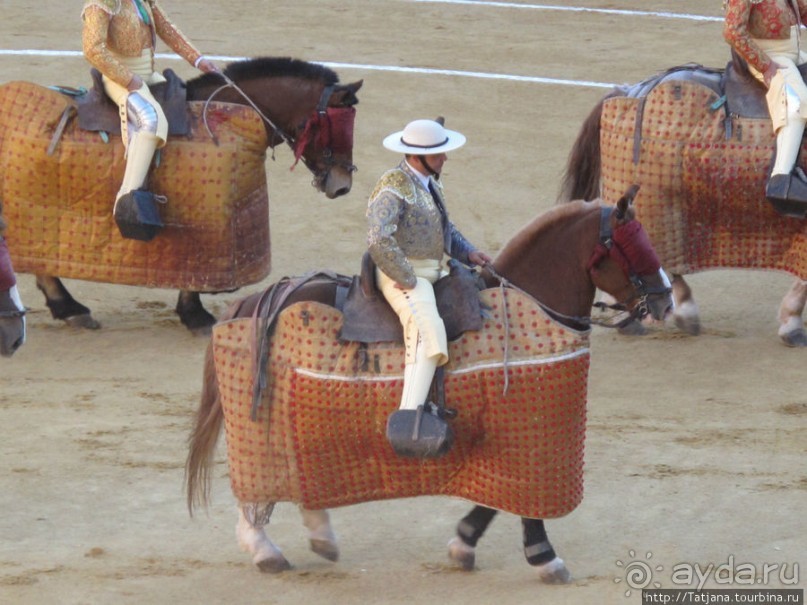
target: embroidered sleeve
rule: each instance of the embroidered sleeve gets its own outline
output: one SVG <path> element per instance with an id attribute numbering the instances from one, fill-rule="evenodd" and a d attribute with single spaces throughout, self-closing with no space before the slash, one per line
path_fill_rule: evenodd
<path id="1" fill-rule="evenodd" d="M 117 60 L 109 50 L 107 46 L 108 31 L 112 15 L 105 9 L 95 2 L 88 2 L 82 13 L 84 23 L 82 31 L 82 45 L 84 55 L 90 64 L 110 79 L 124 87 L 128 85 L 134 75 L 127 67 Z"/>
<path id="2" fill-rule="evenodd" d="M 447 226 L 450 237 L 450 250 L 446 250 L 447 254 L 452 257 L 467 265 L 471 264 L 468 257 L 470 253 L 475 251 L 476 247 L 471 244 L 456 227 L 450 220 Z"/>
<path id="3" fill-rule="evenodd" d="M 86 0 L 82 12 L 82 18 L 87 8 L 91 6 L 95 6 L 113 16 L 119 13 L 121 9 L 121 0 Z"/>
<path id="4" fill-rule="evenodd" d="M 153 0 L 151 3 L 156 33 L 170 48 L 189 63 L 193 65 L 201 54 L 184 34 L 172 23 L 159 5 L 156 0 Z"/>
<path id="5" fill-rule="evenodd" d="M 770 65 L 771 60 L 763 50 L 753 41 L 748 28 L 751 11 L 751 0 L 728 0 L 727 5 L 723 33 L 724 38 L 747 63 L 763 74 Z"/>
<path id="6" fill-rule="evenodd" d="M 375 194 L 369 202 L 367 211 L 368 227 L 368 251 L 379 269 L 396 282 L 408 288 L 414 287 L 417 282 L 415 273 L 398 243 L 395 236 L 404 201 L 389 189 L 383 189 Z"/>

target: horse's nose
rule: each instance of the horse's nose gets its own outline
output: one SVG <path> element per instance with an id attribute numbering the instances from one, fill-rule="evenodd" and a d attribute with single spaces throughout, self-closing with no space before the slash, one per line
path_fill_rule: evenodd
<path id="1" fill-rule="evenodd" d="M 345 186 L 327 194 L 328 199 L 334 199 L 341 196 L 348 194 L 352 188 L 349 186 Z"/>

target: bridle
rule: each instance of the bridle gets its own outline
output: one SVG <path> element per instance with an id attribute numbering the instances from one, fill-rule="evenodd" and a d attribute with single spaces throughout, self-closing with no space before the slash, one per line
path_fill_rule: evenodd
<path id="1" fill-rule="evenodd" d="M 296 138 L 274 123 L 238 85 L 224 73 L 217 73 L 225 80 L 225 84 L 214 91 L 206 100 L 203 113 L 203 120 L 209 136 L 215 141 L 215 137 L 207 123 L 207 111 L 209 104 L 217 94 L 226 89 L 231 88 L 238 92 L 244 99 L 258 114 L 265 123 L 273 132 L 273 138 L 277 137 L 291 147 L 295 154 L 295 166 L 298 161 L 302 161 L 314 177 L 312 185 L 319 187 L 327 177 L 331 169 L 335 166 L 341 166 L 351 173 L 357 170 L 356 165 L 346 161 L 338 162 L 334 159 L 333 141 L 335 140 L 331 127 L 331 117 L 337 112 L 349 111 L 355 113 L 355 108 L 351 106 L 335 108 L 327 106 L 335 87 L 331 85 L 324 88 L 314 111 L 299 128 L 301 135 Z M 318 141 L 328 140 L 322 148 L 324 169 L 320 170 L 302 154 L 305 148 L 313 138 L 317 129 L 319 129 Z M 322 129 L 327 129 L 327 134 L 322 135 Z M 272 159 L 274 160 L 274 146 L 272 146 L 273 152 Z"/>
<path id="2" fill-rule="evenodd" d="M 648 298 L 653 295 L 670 295 L 671 287 L 653 287 L 646 282 L 630 261 L 631 254 L 626 251 L 615 236 L 610 219 L 613 207 L 602 207 L 600 217 L 599 240 L 587 265 L 589 276 L 605 258 L 610 258 L 619 264 L 637 294 L 638 302 L 628 311 L 627 301 L 621 301 L 611 304 L 596 302 L 593 306 L 600 309 L 608 309 L 614 311 L 612 316 L 604 320 L 587 316 L 574 316 L 565 314 L 549 307 L 500 275 L 489 264 L 484 267 L 503 287 L 511 287 L 529 296 L 546 312 L 558 320 L 564 320 L 572 325 L 578 325 L 587 330 L 592 324 L 607 328 L 619 328 L 631 321 L 645 317 L 649 312 Z M 624 312 L 628 312 L 627 318 L 619 318 Z M 642 230 L 637 237 L 647 237 Z M 657 263 L 657 259 L 649 259 L 651 264 Z"/>
<path id="3" fill-rule="evenodd" d="M 621 301 L 611 304 L 600 302 L 594 303 L 594 307 L 600 309 L 608 309 L 615 312 L 611 317 L 605 320 L 590 319 L 591 323 L 604 327 L 619 328 L 635 320 L 640 320 L 649 314 L 648 297 L 656 295 L 669 295 L 672 287 L 666 286 L 651 286 L 643 279 L 642 274 L 646 275 L 658 272 L 661 267 L 656 257 L 645 259 L 649 267 L 654 267 L 641 272 L 637 271 L 631 261 L 631 255 L 618 240 L 611 226 L 610 217 L 614 211 L 614 207 L 601 207 L 599 239 L 587 266 L 590 275 L 605 258 L 613 259 L 622 269 L 637 294 L 638 302 L 628 311 L 627 301 Z M 636 237 L 646 238 L 644 231 L 635 230 Z M 617 321 L 616 316 L 628 312 L 627 316 Z M 624 218 L 617 210 L 617 219 Z M 650 250 L 648 242 L 644 247 Z"/>
<path id="4" fill-rule="evenodd" d="M 19 309 L 4 311 L 0 311 L 0 319 L 16 319 L 24 317 L 27 313 L 27 309 Z"/>
<path id="5" fill-rule="evenodd" d="M 15 285 L 16 281 L 10 259 L 6 242 L 4 238 L 0 235 L 0 287 L 4 288 L 1 291 L 4 298 L 8 297 L 14 303 L 13 297 L 7 295 Z M 18 309 L 15 303 L 14 309 L 8 310 L 0 310 L 0 319 L 11 319 L 24 317 L 28 309 Z"/>

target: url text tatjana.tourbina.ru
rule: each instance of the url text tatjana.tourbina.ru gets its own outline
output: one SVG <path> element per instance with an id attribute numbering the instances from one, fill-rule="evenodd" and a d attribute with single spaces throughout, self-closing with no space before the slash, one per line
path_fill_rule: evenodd
<path id="1" fill-rule="evenodd" d="M 804 589 L 774 589 L 751 588 L 743 589 L 642 589 L 642 603 L 667 605 L 672 604 L 683 604 L 714 605 L 718 604 L 733 605 L 765 605 L 772 604 L 795 605 L 804 605 Z"/>

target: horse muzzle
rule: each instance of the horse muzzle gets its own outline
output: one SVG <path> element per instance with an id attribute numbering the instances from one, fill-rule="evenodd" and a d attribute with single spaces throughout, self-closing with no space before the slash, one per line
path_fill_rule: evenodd
<path id="1" fill-rule="evenodd" d="M 334 199 L 346 195 L 351 191 L 352 185 L 352 174 L 357 168 L 353 165 L 346 165 L 336 164 L 331 166 L 326 170 L 316 175 L 312 183 L 317 190 L 325 194 L 328 199 Z"/>

